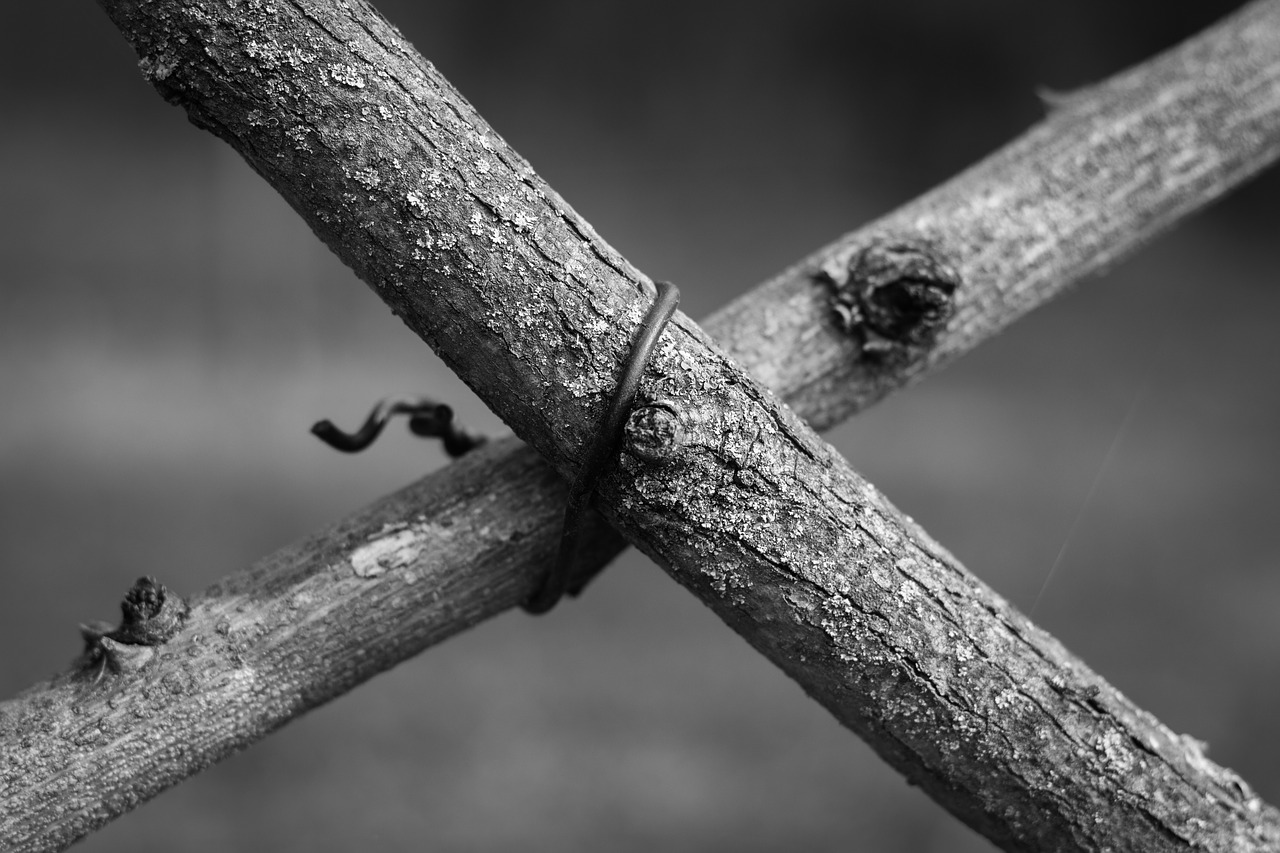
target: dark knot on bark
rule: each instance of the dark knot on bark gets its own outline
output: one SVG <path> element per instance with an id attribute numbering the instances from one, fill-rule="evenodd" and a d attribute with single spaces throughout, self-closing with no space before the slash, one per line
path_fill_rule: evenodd
<path id="1" fill-rule="evenodd" d="M 685 443 L 686 431 L 679 413 L 673 405 L 663 402 L 656 402 L 636 407 L 629 416 L 624 429 L 624 447 L 631 454 L 650 462 L 659 462 L 671 459 Z"/>
<path id="2" fill-rule="evenodd" d="M 929 245 L 909 238 L 873 242 L 853 257 L 845 270 L 823 272 L 836 287 L 831 301 L 843 331 L 861 336 L 863 355 L 878 356 L 924 350 L 931 346 L 955 312 L 954 296 L 961 283 L 960 275 Z"/>

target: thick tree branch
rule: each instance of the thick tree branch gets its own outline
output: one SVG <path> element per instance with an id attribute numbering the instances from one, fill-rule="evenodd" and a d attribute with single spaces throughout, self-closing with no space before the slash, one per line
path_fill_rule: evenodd
<path id="1" fill-rule="evenodd" d="M 673 451 L 678 460 L 661 467 L 631 456 L 642 486 L 638 494 L 623 481 L 613 483 L 612 494 L 662 524 L 668 537 L 673 529 L 692 538 L 691 548 L 668 542 L 650 543 L 692 570 L 684 578 L 723 614 L 849 724 L 867 736 L 888 758 L 968 820 L 1013 847 L 1031 843 L 1038 832 L 1051 844 L 1123 845 L 1147 836 L 1123 834 L 1165 825 L 1146 850 L 1180 836 L 1227 842 L 1225 833 L 1258 827 L 1274 834 L 1276 816 L 1241 789 L 1234 776 L 1204 761 L 1196 749 L 1149 720 L 994 597 L 848 472 L 793 421 L 748 386 L 729 363 L 704 348 L 687 322 L 688 336 L 676 347 L 669 337 L 665 376 L 650 375 L 650 383 L 665 387 L 668 406 L 657 413 L 674 412 L 681 421 L 685 442 Z M 537 579 L 508 552 L 537 545 L 532 530 L 554 529 L 561 495 L 550 493 L 539 503 L 517 489 L 519 507 L 556 507 L 548 516 L 536 508 L 507 507 L 507 526 L 469 539 L 466 523 L 436 524 L 436 516 L 394 498 L 342 528 L 336 538 L 320 539 L 272 559 L 265 566 L 196 602 L 188 627 L 160 653 L 158 664 L 144 669 L 134 678 L 95 684 L 70 677 L 10 708 L 0 723 L 5 730 L 5 786 L 47 778 L 27 803 L 48 802 L 44 825 L 56 814 L 74 815 L 78 803 L 80 823 L 54 821 L 62 834 L 4 836 L 46 846 L 77 837 L 112 809 L 120 810 L 186 774 L 154 746 L 186 737 L 181 760 L 202 765 L 264 733 L 292 716 L 444 635 L 520 600 Z M 498 383 L 520 380 L 520 365 L 574 384 L 597 405 L 622 349 L 618 341 L 636 320 L 634 316 L 595 352 L 595 342 L 576 333 L 582 305 L 606 317 L 627 299 L 619 281 L 634 275 L 491 134 L 479 137 L 456 122 L 461 115 L 476 129 L 484 126 L 442 81 L 412 63 L 412 53 L 375 57 L 356 31 L 325 47 L 323 33 L 289 44 L 299 33 L 287 22 L 273 22 L 279 31 L 258 30 L 268 41 L 242 40 L 240 49 L 230 47 L 236 25 L 260 27 L 254 10 L 224 23 L 227 31 L 211 37 L 206 21 L 196 20 L 193 31 L 216 60 L 230 67 L 265 57 L 257 98 L 272 88 L 296 100 L 288 104 L 261 101 L 270 110 L 284 106 L 318 141 L 335 132 L 338 144 L 317 154 L 301 173 L 312 173 L 318 162 L 339 163 L 348 172 L 320 191 L 335 193 L 328 208 L 311 207 L 313 225 L 364 273 L 392 270 L 398 256 L 405 265 L 389 278 L 372 279 L 406 286 L 394 300 L 408 316 L 433 334 L 455 340 L 468 335 L 434 329 L 413 311 L 420 275 L 448 301 L 474 305 L 488 296 L 479 273 L 487 267 L 493 276 L 487 288 L 503 287 L 502 262 L 511 259 L 515 270 L 530 272 L 528 291 L 553 283 L 566 318 L 551 318 L 524 294 L 500 294 L 516 311 L 510 318 L 555 334 L 564 345 L 550 346 L 505 333 L 501 317 L 491 324 L 511 342 L 483 356 L 508 359 L 507 373 L 497 368 Z M 972 296 L 1018 274 L 1017 259 L 1042 275 L 1034 300 L 1150 230 L 1129 226 L 1102 232 L 1091 246 L 1084 199 L 1079 200 L 1079 215 L 1049 221 L 1077 223 L 1075 231 L 1061 229 L 1084 247 L 1069 250 L 1058 245 L 1059 234 L 1050 234 L 1038 253 L 992 251 L 993 256 L 1012 258 L 1006 269 L 991 261 L 971 267 L 966 252 L 947 251 L 941 263 L 961 272 L 960 312 L 934 349 L 919 341 L 872 341 L 878 345 L 859 361 L 867 389 L 836 405 L 804 404 L 822 420 L 876 396 L 898 380 L 942 359 L 933 352 L 955 351 L 981 336 L 979 316 L 992 315 L 997 326 L 1017 313 L 992 309 L 992 293 L 976 299 Z M 438 126 L 424 110 L 423 136 L 413 140 L 401 164 L 420 163 L 424 152 L 445 168 L 424 166 L 415 188 L 384 176 L 394 159 L 372 139 L 338 133 L 345 115 L 312 114 L 300 95 L 317 66 L 323 86 L 357 98 L 382 85 L 372 104 L 416 90 L 415 68 L 444 98 Z M 1141 208 L 1187 210 L 1201 192 L 1218 191 L 1274 154 L 1275 104 L 1263 98 L 1236 106 L 1240 114 L 1256 117 L 1247 140 L 1219 157 L 1206 182 L 1164 181 L 1136 201 L 1134 222 L 1160 223 L 1169 217 L 1141 214 Z M 992 193 L 1004 180 L 1015 188 L 1026 185 L 1018 169 L 1042 170 L 1046 161 L 1033 156 L 1035 131 L 1008 151 L 1020 152 L 1001 168 L 988 163 L 956 181 L 970 181 L 968 192 L 947 196 L 945 187 L 932 195 L 935 221 L 950 222 L 945 205 L 974 208 L 974 199 L 1013 198 L 1017 204 L 1008 209 L 992 202 L 986 206 L 992 221 L 971 226 L 991 231 L 1003 216 L 1034 236 L 1037 219 L 1020 214 L 1039 194 Z M 813 261 L 781 280 L 795 283 L 791 290 L 773 285 L 792 308 L 803 302 L 827 338 L 843 343 L 845 336 L 829 318 L 832 283 L 815 282 L 808 271 L 824 266 L 837 281 L 848 271 L 849 246 L 867 246 L 869 234 L 892 234 L 891 244 L 914 243 L 934 252 L 938 234 L 915 235 L 877 226 L 835 248 L 833 262 Z M 1219 63 L 1230 60 L 1254 71 L 1241 91 L 1268 93 L 1257 81 L 1266 60 L 1274 64 L 1274 20 L 1268 40 L 1258 38 L 1268 10 L 1256 8 L 1198 41 L 1218 44 L 1216 51 L 1200 46 L 1179 51 Z M 761 529 L 739 537 L 710 523 L 706 510 L 742 515 L 744 501 L 777 509 L 773 532 L 755 515 Z M 271 181 L 286 181 L 297 163 L 276 164 L 270 138 L 251 146 L 252 134 L 239 138 L 224 122 L 223 131 Z M 1176 80 L 1179 68 L 1193 80 L 1204 71 L 1177 54 L 1152 66 L 1145 96 L 1134 103 L 1152 102 Z M 71 706 L 101 710 L 107 697 L 118 707 L 142 709 L 155 726 L 149 735 L 92 714 L 70 717 Z M 43 746 L 56 741 L 61 748 L 10 753 L 14 733 L 32 728 L 30 721 L 57 722 Z M 570 464 L 589 419 L 577 413 L 568 431 L 548 438 L 563 467 Z M 177 75 L 178 54 L 154 44 L 144 52 L 144 64 L 163 84 Z M 93 791 L 78 801 L 67 792 L 79 776 L 127 781 L 132 771 L 133 786 L 117 785 L 105 798 Z M 478 182 L 496 172 L 508 179 L 512 190 L 532 192 L 500 218 L 502 192 L 485 202 L 495 187 Z M 456 544 L 454 567 L 464 565 L 466 546 L 482 565 L 446 575 L 447 566 L 431 562 L 440 539 Z M 765 366 L 738 343 L 751 337 L 750 326 L 731 311 L 721 323 L 742 333 L 725 335 L 755 368 Z M 449 471 L 438 479 L 460 478 L 461 496 L 471 467 L 491 465 L 500 447 Z M 1134 173 L 1121 170 L 1126 150 L 1103 144 L 1099 163 L 1117 157 L 1110 191 Z M 1082 135 L 1074 152 L 1058 150 L 1065 162 L 1089 162 L 1079 155 L 1113 119 L 1106 119 L 1090 135 Z M 1087 129 L 1089 111 L 1078 104 L 1050 119 Z M 355 643 L 320 625 L 326 614 L 342 616 L 332 624 L 360 626 Z M 756 619 L 764 611 L 789 627 L 781 634 L 759 634 Z M 1201 104 L 1200 120 L 1207 122 L 1225 109 L 1203 93 L 1189 101 Z M 422 110 L 430 99 L 414 98 L 386 121 L 409 123 L 412 109 Z M 1143 154 L 1159 168 L 1178 158 L 1177 145 Z M 1049 755 L 1018 755 L 1028 732 L 1037 737 L 1043 729 L 1047 738 L 1035 746 Z M 721 399 L 708 405 L 700 388 L 689 394 L 689 380 L 706 380 Z M 313 16 L 335 32 L 352 21 L 341 14 L 331 19 L 315 7 Z M 396 45 L 394 34 L 380 29 L 375 18 L 360 19 L 385 44 Z M 296 91 L 280 87 L 280 74 L 300 64 Z M 456 267 L 463 284 L 478 287 L 457 294 L 443 266 Z M 820 388 L 821 382 L 782 379 L 780 390 Z M 403 630 L 388 625 L 387 608 L 406 615 Z M 867 325 L 868 304 L 856 300 L 846 304 Z M 1055 258 L 1047 273 L 1025 260 L 1043 258 L 1047 251 Z M 948 732 L 961 754 L 938 746 L 938 732 Z M 842 564 L 814 552 L 828 539 Z M 991 239 L 1025 240 L 1011 224 Z M 1105 836 L 1092 823 L 1095 812 L 1120 822 L 1104 825 Z M 295 656 L 300 650 L 321 649 L 326 653 L 306 655 L 316 664 L 303 665 Z M 776 308 L 756 314 L 737 305 L 737 315 L 780 317 Z M 425 229 L 416 220 L 415 197 L 430 218 Z M 721 479 L 719 490 L 707 491 L 703 471 Z M 808 545 L 791 536 L 801 524 L 810 530 Z M 468 597 L 461 588 L 491 586 L 490 593 Z M 369 559 L 379 553 L 391 569 L 381 573 Z M 242 131 L 255 126 L 253 112 L 242 111 Z M 604 297 L 580 287 L 583 279 L 598 283 Z M 847 503 L 830 512 L 815 496 Z M 405 260 L 405 231 L 419 244 Z M 972 749 L 993 749 L 970 768 Z M 1156 119 L 1165 128 L 1185 118 L 1173 109 L 1174 118 Z M 921 223 L 919 210 L 913 218 L 890 217 L 886 222 Z M 785 338 L 767 325 L 760 328 L 773 342 Z M 275 126 L 276 145 L 294 126 Z M 470 148 L 469 154 L 448 156 L 449 145 Z M 425 606 L 428 591 L 442 596 L 436 607 Z M 895 550 L 883 548 L 894 535 L 904 539 Z M 235 108 L 224 102 L 220 107 L 234 122 Z M 969 786 L 959 793 L 938 790 L 950 785 Z M 578 234 L 589 236 L 591 244 L 583 253 Z M 149 763 L 152 781 L 137 784 Z M 854 329 L 860 343 L 868 339 L 866 328 Z M 474 481 L 492 486 L 492 471 Z M 502 479 L 498 494 L 520 479 Z M 189 24 L 177 10 L 169 23 Z M 1042 133 L 1041 143 L 1053 151 L 1052 137 Z M 382 67 L 391 77 L 380 77 L 367 69 Z M 473 504 L 488 502 L 472 488 Z M 452 492 L 447 489 L 429 495 L 435 501 Z M 445 325 L 463 320 L 446 312 Z M 1223 805 L 1204 805 L 1206 793 Z M 238 610 L 246 624 L 225 615 Z M 689 358 L 692 378 L 679 362 Z M 440 248 L 445 234 L 457 241 Z M 890 264 L 905 253 L 888 252 Z M 809 380 L 822 371 L 806 367 Z M 486 550 L 506 557 L 484 559 Z M 1078 748 L 1087 752 L 1084 761 L 1074 756 Z M 367 203 L 383 209 L 360 212 Z M 1008 806 L 1014 814 L 992 815 Z M 95 748 L 99 738 L 106 738 L 105 749 Z M 392 146 L 405 140 L 392 133 Z M 344 214 L 357 214 L 343 225 Z M 512 359 L 515 347 L 525 351 Z"/>

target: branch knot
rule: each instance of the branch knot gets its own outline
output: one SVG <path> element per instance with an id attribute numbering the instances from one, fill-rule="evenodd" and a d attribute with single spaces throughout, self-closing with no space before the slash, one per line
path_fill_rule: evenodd
<path id="1" fill-rule="evenodd" d="M 961 284 L 960 275 L 928 243 L 910 238 L 875 240 L 847 261 L 845 267 L 825 267 L 820 274 L 834 285 L 832 305 L 843 331 L 860 336 L 863 355 L 880 357 L 909 354 L 930 347 L 955 312 L 954 295 Z"/>

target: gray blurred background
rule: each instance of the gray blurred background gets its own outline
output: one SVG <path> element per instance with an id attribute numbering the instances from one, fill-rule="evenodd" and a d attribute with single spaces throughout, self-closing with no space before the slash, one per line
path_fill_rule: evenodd
<path id="1" fill-rule="evenodd" d="M 317 417 L 353 423 L 378 396 L 426 390 L 454 403 L 467 423 L 494 432 L 502 427 L 224 144 L 192 127 L 143 82 L 131 51 L 93 2 L 0 4 L 0 695 L 9 695 L 65 666 L 78 652 L 77 622 L 118 616 L 119 596 L 142 573 L 189 593 L 443 463 L 438 451 L 396 429 L 365 455 L 344 458 L 306 434 Z M 831 436 L 848 458 L 976 572 L 1173 729 L 1198 737 L 1272 802 L 1280 801 L 1280 550 L 1275 541 L 1280 293 L 1280 176 L 1270 173 L 938 375 L 883 404 Z M 977 851 L 990 847 L 907 785 L 650 562 L 631 553 L 577 600 L 538 620 L 513 612 L 420 656 L 119 820 L 84 843 L 83 850 L 768 850 Z M 387 1 L 377 4 L 546 178 L 639 268 L 682 285 L 685 311 L 698 318 L 812 250 L 948 177 L 1041 117 L 1037 88 L 1073 89 L 1172 45 L 1238 5 L 1233 2 L 1027 2 L 491 3 Z"/>

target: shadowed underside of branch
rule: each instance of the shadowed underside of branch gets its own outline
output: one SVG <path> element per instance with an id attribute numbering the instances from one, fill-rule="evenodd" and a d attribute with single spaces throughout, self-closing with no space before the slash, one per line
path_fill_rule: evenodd
<path id="1" fill-rule="evenodd" d="M 1241 781 L 1139 710 L 973 578 L 682 318 L 668 333 L 642 390 L 642 404 L 675 424 L 668 444 L 627 453 L 602 490 L 606 509 L 621 529 L 901 771 L 968 823 L 1010 849 L 1245 849 L 1275 846 L 1280 820 Z M 164 94 L 225 139 L 290 200 L 323 239 L 564 474 L 571 474 L 648 297 L 646 281 L 593 233 L 372 9 L 317 2 L 239 5 L 103 2 L 141 54 L 143 70 Z M 1185 47 L 1064 103 L 1044 124 L 949 184 L 830 247 L 713 318 L 707 329 L 801 414 L 823 427 L 972 345 L 1050 295 L 1263 166 L 1277 151 L 1279 11 L 1272 2 L 1253 6 Z M 0 781 L 18 816 L 0 818 L 0 838 L 31 849 L 53 849 L 397 661 L 527 597 L 553 548 L 565 492 L 557 476 L 528 449 L 501 442 L 195 598 L 185 628 L 133 673 L 66 675 L 0 708 Z M 869 274 L 865 258 L 874 246 L 891 269 L 921 255 L 958 284 L 945 326 L 926 339 L 895 339 L 876 311 L 875 290 L 906 278 Z M 601 562 L 617 548 L 605 541 L 595 551 Z"/>

